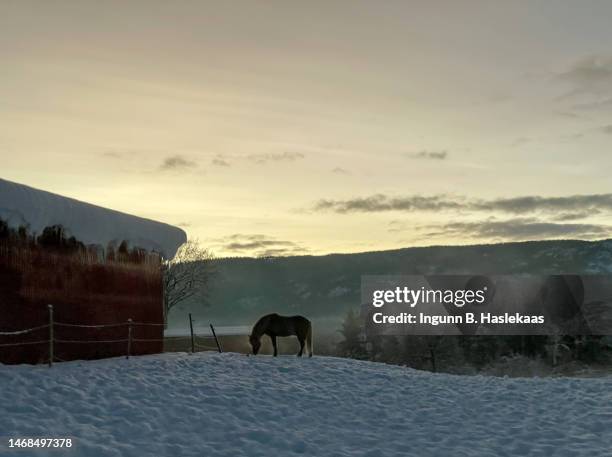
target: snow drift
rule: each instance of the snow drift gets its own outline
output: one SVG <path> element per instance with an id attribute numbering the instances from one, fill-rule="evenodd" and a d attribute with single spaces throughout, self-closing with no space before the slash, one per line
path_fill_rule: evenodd
<path id="1" fill-rule="evenodd" d="M 204 353 L 193 355 L 175 353 L 126 359 L 120 358 L 86 362 L 76 361 L 53 366 L 0 366 L 0 436 L 0 453 L 4 456 L 40 455 L 117 456 L 295 456 L 302 455 L 332 457 L 351 456 L 591 456 L 609 455 L 612 438 L 612 378 L 585 379 L 569 378 L 529 379 L 457 376 L 422 372 L 395 366 L 326 357 L 303 358 Z M 72 437 L 74 445 L 71 450 L 11 450 L 5 446 L 10 437 Z"/>
<path id="2" fill-rule="evenodd" d="M 0 218 L 8 222 L 11 227 L 27 226 L 31 233 L 40 234 L 45 227 L 61 224 L 75 238 L 87 245 L 93 244 L 105 247 L 111 244 L 119 245 L 124 240 L 129 242 L 131 246 L 158 252 L 167 258 L 172 258 L 178 249 L 186 240 L 186 233 L 179 228 L 170 225 L 104 208 L 23 185 L 0 179 Z"/>

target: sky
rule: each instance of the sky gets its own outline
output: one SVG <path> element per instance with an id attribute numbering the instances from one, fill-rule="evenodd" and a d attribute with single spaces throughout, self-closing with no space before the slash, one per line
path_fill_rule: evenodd
<path id="1" fill-rule="evenodd" d="M 0 177 L 125 212 L 178 225 L 220 257 L 355 252 L 441 244 L 466 244 L 557 238 L 602 239 L 612 235 L 612 26 L 612 2 L 603 1 L 318 1 L 56 1 L 0 0 Z"/>

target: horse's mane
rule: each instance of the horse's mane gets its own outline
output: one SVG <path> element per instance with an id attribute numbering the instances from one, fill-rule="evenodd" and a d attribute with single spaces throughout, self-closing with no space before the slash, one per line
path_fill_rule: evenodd
<path id="1" fill-rule="evenodd" d="M 255 324 L 251 332 L 251 336 L 259 337 L 264 334 L 264 330 L 268 323 L 272 315 L 271 313 L 260 318 Z"/>

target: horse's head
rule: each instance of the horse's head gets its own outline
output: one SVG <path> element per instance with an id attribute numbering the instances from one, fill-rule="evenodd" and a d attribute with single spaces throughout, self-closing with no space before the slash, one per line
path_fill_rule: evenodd
<path id="1" fill-rule="evenodd" d="M 249 341 L 252 347 L 253 355 L 257 355 L 260 348 L 261 344 L 260 338 L 250 335 L 249 337 Z"/>

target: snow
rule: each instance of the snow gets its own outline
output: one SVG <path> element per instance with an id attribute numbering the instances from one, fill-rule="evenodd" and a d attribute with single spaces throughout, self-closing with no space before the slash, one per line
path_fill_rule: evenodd
<path id="1" fill-rule="evenodd" d="M 299 358 L 206 353 L 194 354 L 175 353 L 141 357 L 69 362 L 53 366 L 0 366 L 0 435 L 2 456 L 74 455 L 79 456 L 276 456 L 452 456 L 609 456 L 612 444 L 612 378 L 508 378 L 457 376 L 422 372 L 396 366 L 327 357 Z M 75 443 L 71 451 L 7 450 L 8 437 L 49 437 L 71 437 Z"/>
<path id="2" fill-rule="evenodd" d="M 93 244 L 105 247 L 112 243 L 117 246 L 124 240 L 129 242 L 131 246 L 158 252 L 167 258 L 173 258 L 178 248 L 186 241 L 186 233 L 179 228 L 159 222 L 122 213 L 12 182 L 0 179 L 0 218 L 8 222 L 11 227 L 29 226 L 30 232 L 40 234 L 46 226 L 61 225 L 66 228 L 70 235 L 87 245 Z"/>

